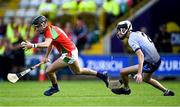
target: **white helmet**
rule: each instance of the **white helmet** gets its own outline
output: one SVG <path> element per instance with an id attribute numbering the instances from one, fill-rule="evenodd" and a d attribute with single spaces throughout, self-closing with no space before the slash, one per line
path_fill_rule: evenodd
<path id="1" fill-rule="evenodd" d="M 128 31 L 132 31 L 133 30 L 131 22 L 128 20 L 124 20 L 126 21 L 122 21 L 117 24 L 117 30 L 121 32 L 121 34 L 126 35 Z M 123 28 L 127 29 L 124 31 L 121 29 Z"/>

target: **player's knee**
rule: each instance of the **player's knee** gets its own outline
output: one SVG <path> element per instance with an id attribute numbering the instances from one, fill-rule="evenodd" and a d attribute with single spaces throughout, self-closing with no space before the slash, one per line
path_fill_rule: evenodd
<path id="1" fill-rule="evenodd" d="M 90 71 L 90 69 L 86 68 L 81 68 L 78 70 L 76 70 L 75 74 L 80 75 L 81 75 L 88 71 L 89 73 Z"/>
<path id="2" fill-rule="evenodd" d="M 121 69 L 120 72 L 121 75 L 126 75 L 126 73 L 124 69 Z"/>
<path id="3" fill-rule="evenodd" d="M 51 68 L 52 67 L 48 66 L 45 71 L 45 72 L 49 74 L 50 72 L 51 74 Z"/>

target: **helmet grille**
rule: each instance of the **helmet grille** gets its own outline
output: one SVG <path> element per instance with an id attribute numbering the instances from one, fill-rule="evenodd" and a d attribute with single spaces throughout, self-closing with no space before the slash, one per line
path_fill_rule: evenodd
<path id="1" fill-rule="evenodd" d="M 42 23 L 42 22 L 46 22 L 47 20 L 45 16 L 38 16 L 34 18 L 32 22 L 32 25 L 38 25 Z"/>

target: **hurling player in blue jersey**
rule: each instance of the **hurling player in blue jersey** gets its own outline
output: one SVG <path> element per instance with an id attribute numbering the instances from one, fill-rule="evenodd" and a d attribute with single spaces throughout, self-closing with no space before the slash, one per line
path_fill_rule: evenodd
<path id="1" fill-rule="evenodd" d="M 126 20 L 127 21 L 122 21 L 117 24 L 117 37 L 123 40 L 124 38 L 128 38 L 128 43 L 133 50 L 137 55 L 138 59 L 138 63 L 137 65 L 131 66 L 121 69 L 120 73 L 122 78 L 122 82 L 124 85 L 124 86 L 120 88 L 112 89 L 111 91 L 116 94 L 122 94 L 129 95 L 131 92 L 131 90 L 129 86 L 129 80 L 128 75 L 131 74 L 135 74 L 134 78 L 135 78 L 137 83 L 141 83 L 143 81 L 149 84 L 163 92 L 164 96 L 174 96 L 174 92 L 166 88 L 160 83 L 156 80 L 152 78 L 152 74 L 157 70 L 161 63 L 161 59 L 151 39 L 144 33 L 139 31 L 135 32 L 132 31 L 132 25 L 130 21 Z"/>

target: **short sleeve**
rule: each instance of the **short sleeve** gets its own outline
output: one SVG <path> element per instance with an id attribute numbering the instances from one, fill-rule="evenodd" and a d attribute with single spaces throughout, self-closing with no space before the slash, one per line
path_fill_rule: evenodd
<path id="1" fill-rule="evenodd" d="M 131 37 L 133 38 L 129 38 L 128 42 L 130 46 L 133 50 L 135 52 L 139 49 L 140 49 L 139 43 L 138 42 L 135 37 Z M 134 36 L 136 35 L 131 35 Z"/>

